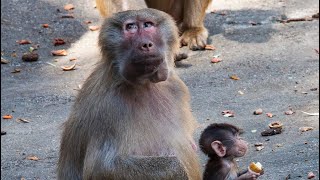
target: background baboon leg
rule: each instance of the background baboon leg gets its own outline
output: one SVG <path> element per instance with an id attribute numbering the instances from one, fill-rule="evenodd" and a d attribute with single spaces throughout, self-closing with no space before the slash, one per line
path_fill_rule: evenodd
<path id="1" fill-rule="evenodd" d="M 184 45 L 188 45 L 190 49 L 195 50 L 204 49 L 205 44 L 206 46 L 208 36 L 208 32 L 203 23 L 205 16 L 205 12 L 212 0 L 185 0 L 184 6 L 183 17 L 183 21 L 182 25 L 181 30 L 183 33 L 181 37 L 181 44 Z"/>

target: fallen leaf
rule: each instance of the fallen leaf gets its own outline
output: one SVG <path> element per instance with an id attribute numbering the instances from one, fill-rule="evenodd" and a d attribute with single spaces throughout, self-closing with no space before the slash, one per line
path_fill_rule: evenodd
<path id="1" fill-rule="evenodd" d="M 295 113 L 291 110 L 287 110 L 289 111 L 285 111 L 285 115 L 291 115 Z"/>
<path id="2" fill-rule="evenodd" d="M 250 24 L 253 26 L 257 25 L 258 23 L 253 21 L 249 21 L 249 25 Z"/>
<path id="3" fill-rule="evenodd" d="M 100 29 L 100 26 L 89 26 L 89 29 L 92 31 L 96 31 Z"/>
<path id="4" fill-rule="evenodd" d="M 1 64 L 8 64 L 9 62 L 9 61 L 1 57 Z"/>
<path id="5" fill-rule="evenodd" d="M 260 150 L 264 149 L 264 146 L 257 146 L 256 149 L 258 151 L 262 151 Z"/>
<path id="6" fill-rule="evenodd" d="M 244 95 L 244 92 L 243 92 L 239 90 L 238 92 L 240 95 Z"/>
<path id="7" fill-rule="evenodd" d="M 71 10 L 75 9 L 74 8 L 74 5 L 72 4 L 68 4 L 64 6 L 64 9 L 68 11 Z"/>
<path id="8" fill-rule="evenodd" d="M 239 77 L 235 75 L 231 75 L 230 78 L 231 79 L 236 80 L 240 80 L 240 78 Z"/>
<path id="9" fill-rule="evenodd" d="M 310 113 L 302 111 L 301 112 L 310 116 L 319 116 L 319 113 Z"/>
<path id="10" fill-rule="evenodd" d="M 223 12 L 219 12 L 218 14 L 223 16 L 227 14 L 227 12 L 225 11 L 221 11 Z"/>
<path id="11" fill-rule="evenodd" d="M 35 49 L 33 47 L 29 47 L 29 52 L 31 52 L 32 53 Z"/>
<path id="12" fill-rule="evenodd" d="M 282 144 L 276 144 L 276 147 L 282 147 L 284 145 Z"/>
<path id="13" fill-rule="evenodd" d="M 283 124 L 279 121 L 273 121 L 275 122 L 271 122 L 268 126 L 269 126 L 269 128 L 273 129 L 282 128 Z"/>
<path id="14" fill-rule="evenodd" d="M 314 49 L 317 54 L 319 54 L 319 49 Z"/>
<path id="15" fill-rule="evenodd" d="M 216 48 L 212 45 L 207 45 L 209 44 L 205 45 L 205 50 L 215 50 Z"/>
<path id="16" fill-rule="evenodd" d="M 83 22 L 86 24 L 91 24 L 93 22 L 89 20 L 88 20 Z"/>
<path id="17" fill-rule="evenodd" d="M 222 59 L 218 58 L 213 58 L 211 61 L 211 63 L 217 63 L 222 61 Z"/>
<path id="18" fill-rule="evenodd" d="M 256 115 L 260 115 L 264 112 L 263 111 L 260 107 L 259 109 L 255 110 L 253 114 Z"/>
<path id="19" fill-rule="evenodd" d="M 307 178 L 310 179 L 314 178 L 315 176 L 316 175 L 312 172 L 309 172 Z"/>
<path id="20" fill-rule="evenodd" d="M 254 146 L 262 146 L 264 144 L 260 142 L 259 143 L 255 143 Z"/>
<path id="21" fill-rule="evenodd" d="M 5 115 L 1 117 L 4 119 L 12 119 L 12 115 Z"/>
<path id="22" fill-rule="evenodd" d="M 70 14 L 65 14 L 60 17 L 62 18 L 74 18 L 74 15 Z"/>
<path id="23" fill-rule="evenodd" d="M 31 41 L 27 40 L 20 40 L 16 42 L 20 44 L 20 45 L 31 44 Z"/>
<path id="24" fill-rule="evenodd" d="M 51 54 L 54 56 L 66 56 L 67 55 L 67 51 L 63 49 L 61 50 L 57 50 L 51 51 Z"/>
<path id="25" fill-rule="evenodd" d="M 17 73 L 21 72 L 21 69 L 17 68 L 16 68 L 12 71 L 10 72 L 13 73 Z"/>
<path id="26" fill-rule="evenodd" d="M 29 123 L 31 121 L 25 120 L 27 119 L 18 118 L 16 121 L 18 122 Z"/>
<path id="27" fill-rule="evenodd" d="M 304 132 L 308 131 L 313 130 L 313 127 L 301 127 L 298 129 L 302 132 Z"/>
<path id="28" fill-rule="evenodd" d="M 71 58 L 68 60 L 72 61 L 77 60 L 77 58 Z"/>
<path id="29" fill-rule="evenodd" d="M 312 18 L 319 18 L 319 12 L 317 13 L 312 15 Z"/>
<path id="30" fill-rule="evenodd" d="M 55 38 L 53 44 L 54 42 L 54 46 L 56 46 L 65 44 L 65 41 L 61 38 Z"/>
<path id="31" fill-rule="evenodd" d="M 62 71 L 70 71 L 75 69 L 76 65 L 76 63 L 70 66 L 62 66 L 60 67 L 64 70 Z"/>
<path id="32" fill-rule="evenodd" d="M 49 24 L 42 24 L 43 29 L 44 28 L 48 28 L 49 26 Z"/>
<path id="33" fill-rule="evenodd" d="M 22 60 L 27 62 L 36 61 L 38 60 L 39 56 L 37 53 L 33 52 L 31 53 L 26 53 L 22 56 Z"/>
<path id="34" fill-rule="evenodd" d="M 27 159 L 29 160 L 38 161 L 40 159 L 38 157 L 34 156 L 28 156 Z"/>
<path id="35" fill-rule="evenodd" d="M 267 117 L 272 118 L 273 116 L 273 114 L 271 113 L 266 113 Z"/>
<path id="36" fill-rule="evenodd" d="M 11 55 L 11 57 L 17 57 L 16 51 L 15 53 L 14 51 Z"/>
<path id="37" fill-rule="evenodd" d="M 234 115 L 235 115 L 233 111 L 229 110 L 224 110 L 223 112 L 222 110 L 222 115 L 225 117 L 234 117 Z"/>

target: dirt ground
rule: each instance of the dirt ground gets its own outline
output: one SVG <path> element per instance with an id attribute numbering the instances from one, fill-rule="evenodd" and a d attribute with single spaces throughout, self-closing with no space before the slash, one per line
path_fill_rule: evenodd
<path id="1" fill-rule="evenodd" d="M 244 129 L 243 137 L 249 142 L 249 151 L 246 156 L 238 159 L 239 167 L 246 168 L 251 161 L 260 161 L 264 167 L 266 173 L 258 179 L 267 180 L 306 179 L 309 172 L 313 172 L 317 176 L 313 179 L 319 179 L 319 116 L 309 116 L 302 112 L 319 113 L 319 51 L 319 19 L 314 18 L 309 21 L 298 21 L 282 23 L 278 20 L 309 17 L 319 12 L 319 2 L 315 0 L 240 0 L 215 0 L 209 9 L 205 22 L 210 34 L 208 42 L 217 48 L 213 51 L 190 51 L 186 48 L 181 49 L 189 54 L 189 58 L 176 64 L 176 70 L 189 88 L 192 98 L 192 107 L 194 115 L 201 125 L 194 138 L 198 139 L 199 133 L 209 124 L 215 122 L 229 122 Z M 92 0 L 1 0 L 1 57 L 10 62 L 1 65 L 1 116 L 8 114 L 13 115 L 12 120 L 1 119 L 1 130 L 7 133 L 1 136 L 1 179 L 6 180 L 56 179 L 55 169 L 57 163 L 61 129 L 61 125 L 67 118 L 79 87 L 92 70 L 99 57 L 97 42 L 98 31 L 90 31 L 85 21 L 90 20 L 93 25 L 99 25 L 101 20 Z M 283 122 L 284 132 L 274 136 L 261 136 L 260 132 L 268 128 L 268 124 L 274 121 Z M 37 44 L 40 58 L 35 62 L 25 62 L 21 60 L 21 55 Z M 66 12 L 63 8 L 66 3 L 73 3 L 75 8 L 72 12 L 75 18 L 61 18 Z M 53 57 L 50 52 L 58 49 L 67 49 L 68 56 Z M 76 71 L 62 71 L 60 66 L 73 64 L 77 62 Z M 54 38 L 63 38 L 67 44 L 55 47 L 52 42 Z M 220 113 L 225 110 L 235 111 L 235 117 L 225 117 Z M 222 62 L 214 64 L 210 62 L 214 55 L 220 55 Z M 29 39 L 33 44 L 19 45 L 16 40 Z M 264 148 L 259 152 L 253 145 L 259 142 L 263 143 Z M 263 115 L 253 115 L 253 111 L 259 108 L 263 109 Z M 300 127 L 312 127 L 313 131 L 301 132 Z M 202 164 L 206 163 L 206 157 L 199 152 Z M 18 118 L 27 119 L 29 123 L 16 122 Z M 38 157 L 38 161 L 29 160 L 30 155 Z M 284 115 L 287 110 L 293 110 L 293 115 Z M 229 79 L 234 74 L 241 80 Z M 275 116 L 270 118 L 264 114 L 268 112 Z M 41 24 L 49 24 L 49 28 L 43 28 Z M 69 58 L 78 59 L 70 62 Z M 12 73 L 17 68 L 20 72 Z"/>

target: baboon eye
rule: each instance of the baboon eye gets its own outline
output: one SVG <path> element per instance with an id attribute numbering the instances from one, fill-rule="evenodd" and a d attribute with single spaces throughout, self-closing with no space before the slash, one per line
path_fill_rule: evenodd
<path id="1" fill-rule="evenodd" d="M 126 26 L 126 30 L 132 30 L 137 29 L 137 25 L 134 23 L 128 23 Z"/>
<path id="2" fill-rule="evenodd" d="M 153 26 L 155 25 L 151 22 L 145 22 L 144 24 L 144 28 L 148 28 Z"/>

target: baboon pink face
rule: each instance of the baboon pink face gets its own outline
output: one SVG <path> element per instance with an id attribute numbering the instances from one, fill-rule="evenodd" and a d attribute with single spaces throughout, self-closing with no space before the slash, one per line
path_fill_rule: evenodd
<path id="1" fill-rule="evenodd" d="M 138 84 L 149 82 L 155 83 L 167 80 L 169 73 L 169 68 L 168 66 L 173 59 L 179 46 L 177 27 L 171 17 L 162 12 L 158 12 L 150 11 L 151 15 L 146 17 L 145 13 L 149 9 L 145 9 L 142 11 L 132 11 L 128 17 L 128 13 L 118 14 L 119 18 L 115 21 L 112 17 L 106 20 L 104 27 L 100 33 L 100 45 L 104 51 L 106 51 L 108 56 L 112 57 L 108 59 L 115 59 L 112 63 L 117 69 L 118 73 L 127 81 L 131 83 Z"/>
<path id="2" fill-rule="evenodd" d="M 130 19 L 125 21 L 123 25 L 123 30 L 124 38 L 123 45 L 124 49 L 132 49 L 129 54 L 129 60 L 126 62 L 122 71 L 123 76 L 128 80 L 134 82 L 138 79 L 142 79 L 146 78 L 151 77 L 158 74 L 160 75 L 155 82 L 163 81 L 167 79 L 168 71 L 166 67 L 165 57 L 164 50 L 164 43 L 161 38 L 159 33 L 160 33 L 156 23 L 151 20 L 147 19 Z M 161 69 L 161 65 L 164 66 Z"/>

